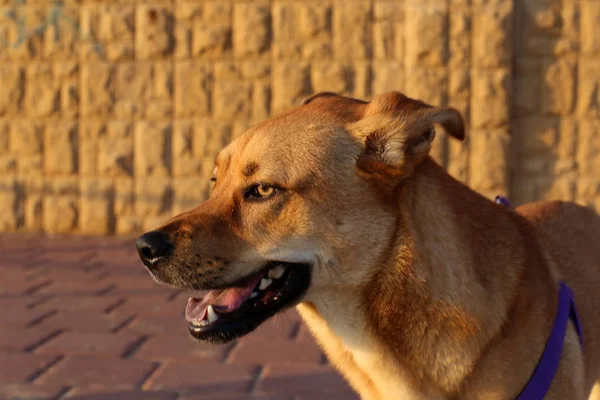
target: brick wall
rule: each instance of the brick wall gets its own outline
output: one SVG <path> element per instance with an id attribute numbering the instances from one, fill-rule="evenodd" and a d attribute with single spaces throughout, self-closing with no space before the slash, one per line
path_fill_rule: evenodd
<path id="1" fill-rule="evenodd" d="M 518 203 L 543 198 L 575 200 L 600 210 L 600 32 L 600 3 L 595 0 L 312 0 L 305 1 L 147 0 L 0 0 L 0 230 L 92 234 L 129 234 L 154 227 L 172 215 L 192 207 L 206 197 L 215 152 L 254 123 L 297 104 L 302 98 L 316 91 L 333 91 L 367 99 L 384 91 L 397 90 L 438 105 L 450 105 L 462 111 L 469 123 L 468 140 L 461 144 L 439 135 L 433 154 L 452 174 L 486 195 L 507 194 Z"/>

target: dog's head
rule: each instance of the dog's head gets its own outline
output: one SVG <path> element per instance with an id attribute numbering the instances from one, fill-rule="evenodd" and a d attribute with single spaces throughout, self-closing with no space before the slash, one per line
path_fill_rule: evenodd
<path id="1" fill-rule="evenodd" d="M 213 176 L 214 186 L 209 198 L 193 210 L 177 216 L 156 230 L 142 235 L 137 242 L 140 256 L 155 280 L 162 283 L 194 291 L 186 309 L 192 335 L 201 340 L 224 342 L 250 332 L 265 320 L 284 308 L 334 293 L 347 292 L 366 283 L 393 236 L 397 211 L 393 200 L 402 185 L 428 155 L 434 135 L 434 124 L 441 124 L 450 135 L 462 139 L 464 134 L 462 117 L 455 110 L 435 108 L 393 91 L 367 102 L 322 92 L 305 100 L 300 107 L 255 126 L 220 152 L 217 157 Z"/>

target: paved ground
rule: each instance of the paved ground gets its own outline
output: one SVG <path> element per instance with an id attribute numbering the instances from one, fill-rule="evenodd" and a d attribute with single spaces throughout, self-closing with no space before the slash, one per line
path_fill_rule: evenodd
<path id="1" fill-rule="evenodd" d="M 187 299 L 184 294 L 162 288 L 152 282 L 135 253 L 133 240 L 114 239 L 57 238 L 17 235 L 0 235 L 0 399 L 64 399 L 181 400 L 204 399 L 316 400 L 357 399 L 344 382 L 328 364 L 294 311 L 265 324 L 246 338 L 225 346 L 196 345 L 187 333 L 183 312 Z"/>

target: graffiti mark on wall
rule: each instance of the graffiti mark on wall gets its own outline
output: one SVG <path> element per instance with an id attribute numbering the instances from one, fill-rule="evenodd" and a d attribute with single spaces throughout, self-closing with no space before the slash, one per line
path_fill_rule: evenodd
<path id="1" fill-rule="evenodd" d="M 75 33 L 80 41 L 90 44 L 92 48 L 100 57 L 104 57 L 104 50 L 102 45 L 89 33 L 85 34 L 81 31 L 79 21 L 74 19 L 65 12 L 64 1 L 55 0 L 49 8 L 45 19 L 40 23 L 32 28 L 28 26 L 23 8 L 27 5 L 27 0 L 14 0 L 13 5 L 9 10 L 4 13 L 5 18 L 13 22 L 17 29 L 17 37 L 9 45 L 16 48 L 34 37 L 42 37 L 51 29 L 53 33 L 52 39 L 55 43 L 60 41 L 63 34 L 67 33 L 65 29 Z"/>

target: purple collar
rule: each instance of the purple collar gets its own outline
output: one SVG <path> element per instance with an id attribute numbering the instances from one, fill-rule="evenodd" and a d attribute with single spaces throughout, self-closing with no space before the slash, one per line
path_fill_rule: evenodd
<path id="1" fill-rule="evenodd" d="M 556 373 L 561 356 L 569 318 L 572 321 L 579 336 L 580 344 L 583 350 L 583 334 L 581 324 L 577 313 L 573 294 L 565 283 L 559 281 L 559 294 L 557 314 L 549 337 L 546 343 L 545 348 L 531 377 L 527 384 L 515 400 L 540 400 L 544 398 L 548 391 Z M 509 200 L 501 196 L 496 196 L 495 203 L 503 205 L 510 206 Z"/>
<path id="2" fill-rule="evenodd" d="M 579 336 L 580 344 L 583 350 L 583 334 L 580 321 L 575 306 L 573 294 L 566 284 L 559 282 L 559 292 L 558 309 L 552 330 L 548 339 L 543 353 L 529 381 L 516 400 L 534 400 L 543 399 L 548 391 L 558 368 L 558 365 L 560 360 L 569 319 L 572 321 Z"/>

